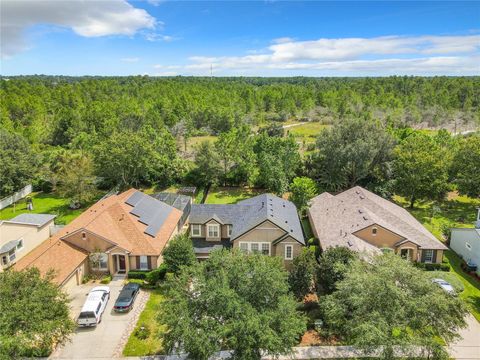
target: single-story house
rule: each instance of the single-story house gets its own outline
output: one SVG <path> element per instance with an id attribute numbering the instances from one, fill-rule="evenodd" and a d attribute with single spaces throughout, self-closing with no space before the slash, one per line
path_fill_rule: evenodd
<path id="1" fill-rule="evenodd" d="M 450 245 L 451 249 L 457 253 L 464 260 L 468 263 L 477 266 L 476 274 L 480 275 L 480 209 L 478 209 L 477 218 L 475 225 L 475 228 L 455 228 L 451 229 L 451 236 Z"/>
<path id="2" fill-rule="evenodd" d="M 257 251 L 270 256 L 279 256 L 284 260 L 284 264 L 288 266 L 305 244 L 305 240 L 296 207 L 293 203 L 271 194 L 264 194 L 233 204 L 192 204 L 189 220 L 191 236 L 197 258 L 202 259 L 208 258 L 211 251 L 218 248 L 239 248 L 244 251 L 249 252 Z"/>
<path id="3" fill-rule="evenodd" d="M 113 274 L 122 274 L 134 269 L 143 270 L 155 269 L 163 262 L 162 253 L 167 243 L 179 230 L 179 222 L 182 216 L 181 211 L 133 188 L 117 195 L 112 195 L 101 200 L 88 209 L 30 254 L 17 263 L 15 267 L 20 270 L 29 267 L 38 267 L 42 273 L 46 273 L 50 268 L 56 271 L 55 281 L 60 285 L 67 287 L 79 284 L 84 276 L 93 270 Z"/>
<path id="4" fill-rule="evenodd" d="M 333 247 L 343 246 L 357 252 L 376 253 L 383 251 L 393 251 L 405 258 L 424 263 L 441 263 L 443 258 L 443 251 L 449 249 L 435 237 L 405 209 L 361 187 L 357 186 L 336 195 L 325 192 L 312 199 L 308 211 L 308 215 L 314 235 L 319 239 L 320 245 L 323 250 Z"/>
<path id="5" fill-rule="evenodd" d="M 55 215 L 45 214 L 41 214 L 23 213 L 9 220 L 0 221 L 0 272 L 15 264 L 19 260 L 29 253 L 44 241 L 51 236 L 53 232 Z"/>

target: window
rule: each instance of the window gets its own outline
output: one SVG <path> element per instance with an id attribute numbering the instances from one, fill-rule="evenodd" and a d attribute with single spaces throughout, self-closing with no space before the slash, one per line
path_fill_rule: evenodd
<path id="1" fill-rule="evenodd" d="M 242 242 L 238 244 L 240 245 L 239 246 L 241 250 L 241 251 L 246 252 L 248 252 L 248 243 Z"/>
<path id="2" fill-rule="evenodd" d="M 433 261 L 433 254 L 434 254 L 432 249 L 428 249 L 430 250 L 423 250 L 424 252 L 424 262 L 427 263 L 432 263 Z"/>
<path id="3" fill-rule="evenodd" d="M 201 235 L 201 225 L 199 224 L 192 224 L 191 227 L 191 232 L 192 236 L 200 237 Z"/>
<path id="4" fill-rule="evenodd" d="M 293 246 L 291 245 L 285 245 L 285 260 L 292 260 L 293 258 Z"/>
<path id="5" fill-rule="evenodd" d="M 219 225 L 217 224 L 209 224 L 207 225 L 208 231 L 208 237 L 213 238 L 218 238 L 219 236 Z"/>
<path id="6" fill-rule="evenodd" d="M 22 250 L 24 246 L 23 241 L 23 239 L 20 239 L 17 245 L 17 250 Z"/>
<path id="7" fill-rule="evenodd" d="M 470 250 L 472 249 L 471 245 L 468 243 L 465 244 L 467 249 Z"/>
<path id="8" fill-rule="evenodd" d="M 377 235 L 377 230 L 379 230 L 375 227 L 373 227 L 372 230 L 372 235 L 375 236 Z"/>
<path id="9" fill-rule="evenodd" d="M 16 259 L 16 255 L 15 248 L 9 251 L 9 261 L 12 262 Z"/>
<path id="10" fill-rule="evenodd" d="M 92 253 L 90 256 L 92 268 L 96 270 L 108 270 L 108 255 L 104 253 Z"/>
<path id="11" fill-rule="evenodd" d="M 270 255 L 270 243 L 264 242 L 240 242 L 239 245 L 241 251 L 253 253 L 254 252 L 260 253 L 264 255 Z"/>
<path id="12" fill-rule="evenodd" d="M 262 243 L 261 246 L 261 250 L 262 254 L 266 255 L 270 255 L 270 244 L 268 243 Z"/>
<path id="13" fill-rule="evenodd" d="M 7 265 L 8 264 L 8 260 L 7 256 L 3 255 L 5 256 L 2 256 L 2 263 L 3 265 Z"/>
<path id="14" fill-rule="evenodd" d="M 259 244 L 257 243 L 252 243 L 251 242 L 250 247 L 251 252 L 258 252 L 259 250 Z"/>
<path id="15" fill-rule="evenodd" d="M 82 240 L 86 240 L 87 239 L 86 232 L 82 232 Z"/>
<path id="16" fill-rule="evenodd" d="M 231 237 L 232 231 L 232 225 L 227 225 L 227 233 L 228 237 Z"/>
<path id="17" fill-rule="evenodd" d="M 101 308 L 101 305 L 103 304 L 99 303 L 98 305 L 95 313 L 98 315 Z"/>
<path id="18" fill-rule="evenodd" d="M 148 257 L 146 256 L 140 256 L 140 270 L 148 270 Z"/>

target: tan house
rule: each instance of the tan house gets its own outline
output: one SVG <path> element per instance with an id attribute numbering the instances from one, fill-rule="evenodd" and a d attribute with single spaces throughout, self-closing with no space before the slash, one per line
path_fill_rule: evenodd
<path id="1" fill-rule="evenodd" d="M 45 214 L 34 214 L 26 213 L 16 216 L 10 220 L 0 221 L 0 272 L 15 264 L 19 260 L 29 253 L 52 235 L 54 227 L 54 221 L 55 215 Z"/>
<path id="2" fill-rule="evenodd" d="M 312 199 L 308 212 L 308 215 L 314 234 L 318 239 L 323 250 L 333 247 L 343 246 L 358 252 L 375 253 L 386 250 L 393 251 L 401 256 L 415 261 L 429 263 L 441 263 L 443 258 L 443 251 L 449 249 L 438 240 L 407 211 L 401 207 L 367 190 L 357 186 L 334 196 L 326 192 Z"/>
<path id="3" fill-rule="evenodd" d="M 34 266 L 39 268 L 43 274 L 50 269 L 56 270 L 56 282 L 61 285 L 67 287 L 79 284 L 85 274 L 92 270 L 113 274 L 122 274 L 134 269 L 143 270 L 155 269 L 163 262 L 162 253 L 168 241 L 180 231 L 182 211 L 132 188 L 118 195 L 113 195 L 99 201 L 39 247 L 37 250 L 17 263 L 16 268 L 21 269 Z"/>
<path id="4" fill-rule="evenodd" d="M 257 251 L 270 256 L 280 256 L 287 266 L 301 250 L 305 242 L 297 210 L 294 204 L 271 194 L 264 194 L 233 204 L 192 204 L 189 220 L 190 226 L 190 232 L 198 260 L 208 258 L 211 251 L 218 248 L 239 248 L 244 251 L 249 252 Z"/>

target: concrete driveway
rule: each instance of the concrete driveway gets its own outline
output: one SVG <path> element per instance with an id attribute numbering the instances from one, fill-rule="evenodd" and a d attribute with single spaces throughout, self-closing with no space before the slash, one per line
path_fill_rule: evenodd
<path id="1" fill-rule="evenodd" d="M 111 294 L 100 324 L 92 328 L 77 328 L 70 342 L 59 348 L 52 354 L 50 358 L 57 359 L 79 359 L 102 358 L 113 358 L 119 351 L 119 346 L 123 347 L 123 343 L 128 335 L 128 331 L 132 330 L 140 312 L 143 308 L 148 294 L 141 291 L 137 297 L 133 309 L 129 313 L 123 314 L 118 314 L 113 311 L 113 306 L 122 287 L 124 282 L 124 278 L 116 278 L 109 285 Z M 70 291 L 71 299 L 72 316 L 76 318 L 80 312 L 89 291 L 99 284 L 84 284 L 75 288 Z"/>
<path id="2" fill-rule="evenodd" d="M 458 341 L 449 347 L 449 352 L 452 357 L 456 359 L 468 360 L 473 359 L 480 359 L 480 323 L 469 313 L 466 319 L 467 325 L 465 329 L 460 330 L 459 334 L 463 338 Z"/>

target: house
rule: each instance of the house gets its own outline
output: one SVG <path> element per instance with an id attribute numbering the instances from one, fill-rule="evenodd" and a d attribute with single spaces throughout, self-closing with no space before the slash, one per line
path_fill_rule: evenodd
<path id="1" fill-rule="evenodd" d="M 293 203 L 271 194 L 263 194 L 258 196 L 232 204 L 192 204 L 189 220 L 190 226 L 190 231 L 196 255 L 198 259 L 208 258 L 211 251 L 218 248 L 239 248 L 244 251 L 249 252 L 257 251 L 270 256 L 280 256 L 284 261 L 285 265 L 289 265 L 305 244 L 304 238 L 296 207 Z"/>
<path id="2" fill-rule="evenodd" d="M 357 186 L 336 195 L 325 192 L 312 199 L 308 212 L 308 216 L 315 236 L 319 239 L 320 245 L 323 250 L 333 247 L 343 246 L 357 252 L 376 253 L 387 250 L 392 251 L 406 258 L 416 261 L 428 263 L 441 263 L 443 258 L 443 251 L 449 249 L 440 242 L 407 211 L 401 207 L 363 188 Z"/>
<path id="3" fill-rule="evenodd" d="M 40 245 L 37 249 L 17 263 L 15 267 L 20 270 L 29 267 L 38 267 L 43 274 L 50 269 L 56 270 L 55 280 L 60 286 L 69 287 L 81 283 L 83 276 L 92 271 L 103 272 L 113 274 L 122 274 L 132 270 L 148 270 L 156 268 L 163 262 L 162 253 L 167 243 L 180 229 L 179 223 L 183 212 L 165 203 L 134 189 L 130 189 L 118 195 L 112 195 L 101 200 L 84 212 L 56 234 Z"/>
<path id="4" fill-rule="evenodd" d="M 53 232 L 55 215 L 45 214 L 36 214 L 24 213 L 15 217 L 10 220 L 0 221 L 0 272 L 8 268 L 16 263 L 20 259 L 30 252 L 48 238 Z"/>
<path id="5" fill-rule="evenodd" d="M 451 236 L 450 245 L 451 249 L 457 253 L 464 260 L 468 263 L 477 267 L 476 273 L 480 276 L 480 207 L 478 210 L 476 223 L 475 224 L 475 228 L 455 228 L 451 229 Z"/>

